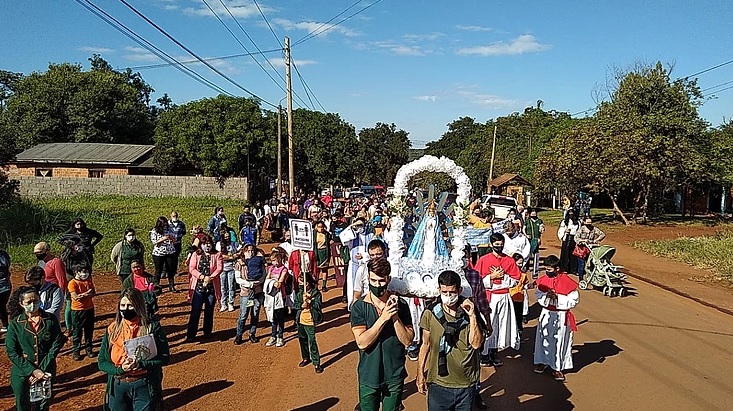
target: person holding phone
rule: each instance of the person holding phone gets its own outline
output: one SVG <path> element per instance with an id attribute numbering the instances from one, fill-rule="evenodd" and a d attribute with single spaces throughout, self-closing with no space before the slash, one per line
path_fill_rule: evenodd
<path id="1" fill-rule="evenodd" d="M 174 292 L 178 292 L 175 287 L 175 275 L 177 270 L 176 263 L 177 262 L 176 251 L 174 244 L 175 240 L 175 235 L 171 230 L 167 218 L 161 215 L 157 220 L 155 226 L 150 232 L 150 240 L 153 246 L 152 251 L 152 255 L 155 268 L 155 274 L 154 272 L 156 286 L 159 286 L 162 275 L 165 272 L 168 279 L 169 291 Z"/>
<path id="2" fill-rule="evenodd" d="M 406 348 L 413 341 L 414 333 L 410 311 L 407 303 L 387 290 L 390 280 L 391 266 L 385 257 L 368 260 L 367 266 L 369 275 L 369 294 L 353 303 L 350 316 L 352 332 L 359 349 L 359 358 L 358 373 L 360 406 L 362 411 L 378 411 L 381 405 L 383 411 L 398 411 L 401 405 L 404 380 L 407 375 L 405 368 Z"/>
<path id="3" fill-rule="evenodd" d="M 169 347 L 165 331 L 158 322 L 148 316 L 142 292 L 134 288 L 127 288 L 121 292 L 118 302 L 118 309 L 113 322 L 108 326 L 102 341 L 98 359 L 98 369 L 108 375 L 105 399 L 105 408 L 113 411 L 146 410 L 162 409 L 162 381 L 163 377 L 162 368 L 169 363 Z M 158 353 L 151 358 L 141 358 L 129 356 L 124 344 L 127 340 L 151 335 Z"/>

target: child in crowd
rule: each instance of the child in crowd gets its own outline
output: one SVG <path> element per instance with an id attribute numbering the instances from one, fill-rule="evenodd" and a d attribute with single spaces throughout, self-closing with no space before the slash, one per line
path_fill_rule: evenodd
<path id="1" fill-rule="evenodd" d="M 246 273 L 245 277 L 247 281 L 251 283 L 261 284 L 265 276 L 265 261 L 264 254 L 252 244 L 246 244 L 243 253 L 244 260 L 243 268 Z M 254 296 L 254 284 L 253 284 L 245 288 L 250 298 L 248 307 L 253 305 L 254 303 L 252 299 Z"/>
<path id="2" fill-rule="evenodd" d="M 68 290 L 71 295 L 71 304 L 73 331 L 73 359 L 78 362 L 82 359 L 80 353 L 81 348 L 82 332 L 84 335 L 85 342 L 84 346 L 86 351 L 87 357 L 92 358 L 97 357 L 93 351 L 92 346 L 94 323 L 95 322 L 93 297 L 96 293 L 90 274 L 88 267 L 84 265 L 79 264 L 73 266 L 73 271 L 75 276 L 68 284 Z"/>
<path id="3" fill-rule="evenodd" d="M 273 293 L 279 294 L 274 296 L 272 310 L 272 332 L 271 337 L 265 345 L 268 347 L 274 345 L 281 348 L 284 344 L 284 328 L 285 318 L 289 302 L 290 293 L 292 293 L 292 280 L 288 281 L 290 276 L 288 268 L 285 264 L 285 253 L 282 249 L 276 248 L 271 251 L 270 259 L 271 265 L 268 270 L 268 279 L 274 280 Z M 291 288 L 288 291 L 288 282 Z"/>
<path id="4" fill-rule="evenodd" d="M 519 330 L 520 342 L 526 340 L 522 338 L 524 319 L 526 300 L 527 296 L 526 291 L 530 284 L 529 278 L 527 274 L 527 268 L 524 263 L 524 259 L 521 254 L 516 253 L 512 256 L 521 272 L 520 278 L 515 286 L 510 288 L 510 295 L 513 303 L 513 307 L 515 312 L 518 331 Z"/>
<path id="5" fill-rule="evenodd" d="M 316 340 L 316 326 L 322 322 L 322 297 L 320 292 L 317 288 L 317 282 L 310 273 L 307 273 L 303 287 L 298 287 L 294 303 L 294 307 L 296 311 L 297 332 L 301 350 L 302 361 L 299 363 L 299 367 L 304 367 L 313 362 L 316 373 L 322 373 L 323 369 L 320 364 L 320 355 Z"/>
<path id="6" fill-rule="evenodd" d="M 322 291 L 326 293 L 327 289 L 328 269 L 330 263 L 331 239 L 331 234 L 326 229 L 326 227 L 323 221 L 318 221 L 315 226 L 315 232 L 316 252 L 318 272 L 317 277 L 320 277 L 322 282 Z"/>

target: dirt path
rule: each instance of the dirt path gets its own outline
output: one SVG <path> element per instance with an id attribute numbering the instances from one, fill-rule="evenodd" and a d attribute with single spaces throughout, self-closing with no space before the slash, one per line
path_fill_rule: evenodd
<path id="1" fill-rule="evenodd" d="M 582 291 L 580 306 L 575 311 L 580 325 L 575 337 L 575 368 L 565 384 L 555 382 L 547 375 L 538 376 L 532 372 L 531 358 L 536 320 L 532 319 L 526 327 L 530 339 L 522 348 L 520 358 L 507 358 L 505 366 L 497 370 L 482 368 L 483 394 L 493 410 L 637 410 L 656 409 L 679 410 L 728 410 L 733 397 L 733 384 L 730 379 L 733 360 L 733 317 L 646 283 L 631 279 L 635 294 L 624 299 L 603 297 L 598 291 Z M 161 299 L 163 321 L 172 345 L 172 364 L 164 370 L 164 391 L 168 410 L 206 410 L 236 407 L 247 410 L 351 411 L 357 401 L 356 378 L 357 353 L 338 291 L 332 290 L 324 295 L 325 321 L 317 336 L 325 372 L 317 376 L 311 367 L 301 369 L 296 367 L 301 355 L 293 332 L 286 332 L 286 346 L 265 348 L 263 343 L 234 346 L 232 342 L 237 313 L 215 313 L 215 339 L 209 342 L 183 344 L 188 308 L 183 294 L 164 294 Z M 68 347 L 59 359 L 59 368 L 53 408 L 65 410 L 99 410 L 105 376 L 98 372 L 95 361 L 72 362 Z M 678 275 L 681 287 L 690 272 L 689 267 L 656 259 L 643 253 L 636 254 L 612 235 L 609 240 L 619 248 L 618 262 L 640 273 L 668 273 L 670 280 Z M 415 363 L 408 363 L 405 406 L 407 410 L 425 410 L 425 399 L 415 390 Z M 12 394 L 7 383 L 9 363 L 3 354 L 0 358 L 0 410 L 12 409 Z M 96 300 L 99 313 L 110 313 L 117 296 L 111 291 Z M 117 284 L 113 276 L 99 276 L 95 279 L 100 290 L 114 290 Z M 100 338 L 104 326 L 110 322 L 111 314 L 99 318 L 96 334 Z M 546 253 L 557 253 L 548 237 Z M 266 323 L 258 335 L 270 333 Z"/>

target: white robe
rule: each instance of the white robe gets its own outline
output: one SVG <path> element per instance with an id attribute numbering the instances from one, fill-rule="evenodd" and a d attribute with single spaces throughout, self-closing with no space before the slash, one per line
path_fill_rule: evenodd
<path id="1" fill-rule="evenodd" d="M 425 299 L 418 298 L 419 304 L 415 304 L 415 298 L 409 297 L 402 297 L 407 303 L 410 310 L 413 325 L 415 333 L 413 340 L 414 343 L 419 344 L 422 336 L 421 327 L 419 327 L 420 321 L 425 309 Z"/>
<path id="2" fill-rule="evenodd" d="M 274 279 L 267 279 L 264 284 L 264 291 L 265 295 L 264 306 L 266 313 L 268 321 L 272 322 L 274 318 L 274 310 L 279 309 L 286 307 L 285 301 L 280 290 L 274 287 L 276 280 Z"/>
<path id="3" fill-rule="evenodd" d="M 534 364 L 544 364 L 556 371 L 561 371 L 573 368 L 572 354 L 573 334 L 570 328 L 566 324 L 567 311 L 551 311 L 545 308 L 549 305 L 555 305 L 558 310 L 570 310 L 578 303 L 580 293 L 576 290 L 567 295 L 557 295 L 557 301 L 550 300 L 545 292 L 540 291 L 538 287 L 536 291 L 537 301 L 543 308 L 538 319 L 534 353 Z"/>
<path id="4" fill-rule="evenodd" d="M 343 245 L 349 248 L 351 260 L 348 265 L 346 280 L 347 290 L 348 309 L 350 310 L 353 300 L 353 294 L 355 286 L 357 272 L 360 266 L 366 265 L 369 259 L 369 255 L 367 249 L 369 243 L 374 237 L 372 233 L 364 234 L 357 234 L 350 226 L 341 232 L 339 237 Z M 361 261 L 356 258 L 357 254 L 361 254 Z"/>
<path id="5" fill-rule="evenodd" d="M 490 319 L 493 331 L 489 338 L 486 341 L 483 352 L 484 355 L 488 355 L 489 349 L 493 349 L 502 350 L 509 347 L 519 351 L 520 345 L 520 340 L 516 317 L 510 293 L 506 293 L 502 294 L 492 293 L 489 301 L 491 310 Z M 487 290 L 494 290 L 507 289 L 516 285 L 518 281 L 505 274 L 501 284 L 494 284 L 488 275 L 483 280 L 484 285 Z"/>
<path id="6" fill-rule="evenodd" d="M 517 233 L 515 237 L 511 238 L 507 235 L 503 234 L 505 241 L 504 249 L 503 252 L 508 256 L 513 257 L 513 255 L 518 253 L 522 256 L 525 261 L 528 259 L 530 253 L 531 247 L 530 243 L 528 239 L 525 235 L 521 233 Z"/>

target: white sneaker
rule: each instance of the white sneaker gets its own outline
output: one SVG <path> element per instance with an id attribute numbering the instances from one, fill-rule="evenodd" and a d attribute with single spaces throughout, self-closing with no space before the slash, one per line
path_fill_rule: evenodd
<path id="1" fill-rule="evenodd" d="M 225 305 L 221 305 L 219 312 L 223 312 L 227 310 L 227 306 Z"/>
<path id="2" fill-rule="evenodd" d="M 227 308 L 227 311 L 231 312 L 234 311 L 234 307 L 233 304 L 229 304 Z"/>
<path id="3" fill-rule="evenodd" d="M 265 345 L 265 346 L 269 347 L 275 345 L 276 343 L 276 338 L 274 337 L 270 337 L 270 338 Z"/>
<path id="4" fill-rule="evenodd" d="M 284 339 L 282 338 L 277 338 L 276 343 L 276 347 L 280 347 L 284 346 Z"/>
<path id="5" fill-rule="evenodd" d="M 7 332 L 7 328 L 6 327 L 2 327 L 1 329 L 0 327 L 0 333 L 5 333 Z"/>

